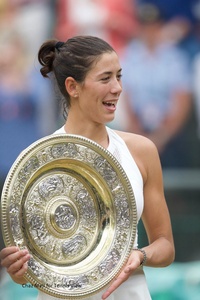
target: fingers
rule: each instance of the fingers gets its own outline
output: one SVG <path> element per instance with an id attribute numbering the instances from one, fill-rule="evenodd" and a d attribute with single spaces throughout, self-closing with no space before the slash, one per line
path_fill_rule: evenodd
<path id="1" fill-rule="evenodd" d="M 16 266 L 15 270 L 13 267 L 13 270 L 8 270 L 7 268 L 8 273 L 13 277 L 15 276 L 17 278 L 23 277 L 26 272 L 28 268 L 28 265 L 26 261 L 22 266 L 20 263 L 19 268 L 18 270 L 17 267 L 18 267 L 16 264 L 15 268 Z"/>
<path id="2" fill-rule="evenodd" d="M 24 275 L 28 267 L 27 265 L 27 261 L 30 259 L 30 255 L 29 255 L 27 250 L 26 250 L 21 253 L 21 257 L 20 257 L 11 264 L 7 267 L 7 271 L 9 274 L 17 276 Z"/>
<path id="3" fill-rule="evenodd" d="M 139 261 L 137 262 L 135 261 L 131 263 L 126 265 L 124 269 L 124 272 L 128 274 L 129 272 L 130 274 L 129 275 L 133 272 L 140 266 L 140 262 Z"/>
<path id="4" fill-rule="evenodd" d="M 28 266 L 27 267 L 27 262 L 30 258 L 30 255 L 26 249 L 22 250 L 18 250 L 20 249 L 16 247 L 7 247 L 2 250 L 0 254 L 1 261 L 1 265 L 6 268 L 8 273 L 12 276 L 16 276 L 19 277 L 24 275 L 27 270 Z"/>
<path id="5" fill-rule="evenodd" d="M 127 280 L 132 273 L 140 266 L 140 261 L 138 253 L 132 253 L 126 265 L 122 271 L 119 275 L 112 283 L 110 286 L 102 296 L 102 299 L 104 300 L 105 299 L 120 286 L 123 282 Z"/>
<path id="6" fill-rule="evenodd" d="M 102 296 L 102 299 L 105 299 L 115 290 L 126 280 L 127 280 L 131 273 L 129 273 L 122 271 L 118 277 L 114 280 L 110 286 Z"/>
<path id="7" fill-rule="evenodd" d="M 15 246 L 11 246 L 6 248 L 5 248 L 1 250 L 0 255 L 0 259 L 2 260 L 7 256 L 14 253 L 19 251 L 19 248 Z"/>

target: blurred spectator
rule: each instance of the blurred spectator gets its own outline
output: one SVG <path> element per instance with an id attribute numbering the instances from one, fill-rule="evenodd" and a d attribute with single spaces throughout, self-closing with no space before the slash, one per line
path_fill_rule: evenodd
<path id="1" fill-rule="evenodd" d="M 52 132 L 56 126 L 55 121 L 54 102 L 50 85 L 48 82 L 40 78 L 39 69 L 31 68 L 29 61 L 30 57 L 23 39 L 21 37 L 16 31 L 12 31 L 0 35 L 0 49 L 1 53 L 0 60 L 0 146 L 0 170 L 1 186 L 12 164 L 23 149 L 39 138 Z"/>
<path id="2" fill-rule="evenodd" d="M 4 22 L 4 28 L 0 29 L 5 31 L 9 29 L 14 29 L 18 31 L 23 38 L 27 48 L 28 53 L 31 55 L 31 58 L 35 58 L 35 56 L 42 42 L 48 37 L 52 37 L 52 29 L 54 25 L 54 18 L 55 0 L 8 0 L 4 6 L 4 14 L 3 18 Z"/>
<path id="3" fill-rule="evenodd" d="M 171 20 L 177 17 L 177 16 L 181 16 L 187 19 L 193 24 L 196 20 L 196 12 L 195 14 L 196 5 L 198 5 L 199 1 L 200 0 L 170 0 L 166 1 L 160 0 L 137 0 L 138 5 L 143 4 L 152 4 L 156 6 L 164 13 L 165 19 L 167 21 Z"/>
<path id="4" fill-rule="evenodd" d="M 135 0 L 101 0 L 101 4 L 107 12 L 107 17 L 103 25 L 107 34 L 107 38 L 109 42 L 114 48 L 120 56 L 123 54 L 124 49 L 131 39 L 135 37 L 137 33 L 138 27 L 135 11 Z"/>
<path id="5" fill-rule="evenodd" d="M 127 106 L 127 130 L 147 136 L 154 141 L 157 146 L 161 156 L 161 161 L 164 167 L 170 167 L 187 166 L 187 151 L 184 142 L 184 127 L 190 114 L 191 102 L 191 79 L 187 59 L 181 51 L 163 39 L 162 31 L 164 23 L 163 17 L 161 12 L 156 6 L 149 4 L 139 5 L 138 12 L 138 17 L 140 24 L 140 29 L 138 37 L 129 44 L 125 52 L 122 66 L 123 70 L 123 74 L 124 100 Z"/>
<path id="6" fill-rule="evenodd" d="M 169 42 L 177 44 L 182 50 L 184 50 L 190 59 L 191 64 L 197 52 L 200 51 L 200 44 L 199 39 L 197 36 L 196 28 L 200 18 L 200 0 L 170 0 L 166 1 L 160 0 L 138 0 L 139 3 L 149 3 L 158 6 L 163 13 L 167 22 L 163 28 L 163 33 Z"/>
<path id="7" fill-rule="evenodd" d="M 125 45 L 136 35 L 137 29 L 137 22 L 135 16 L 135 6 L 132 0 L 79 0 L 75 1 L 71 0 L 59 0 L 57 6 L 57 25 L 55 31 L 56 37 L 60 40 L 65 40 L 74 35 L 84 34 L 95 35 L 108 41 L 120 55 L 123 50 Z"/>
<path id="8" fill-rule="evenodd" d="M 57 21 L 55 30 L 55 34 L 58 39 L 66 41 L 70 37 L 77 35 L 86 34 L 91 35 L 95 35 L 99 37 L 105 38 L 105 33 L 103 28 L 103 24 L 105 20 L 107 15 L 105 9 L 101 4 L 101 0 L 75 0 L 77 1 L 71 0 L 58 0 L 57 5 Z"/>

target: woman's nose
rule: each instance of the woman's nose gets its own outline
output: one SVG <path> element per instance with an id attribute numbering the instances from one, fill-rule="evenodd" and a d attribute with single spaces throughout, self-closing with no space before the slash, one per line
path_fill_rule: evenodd
<path id="1" fill-rule="evenodd" d="M 114 80 L 111 90 L 111 93 L 116 94 L 120 94 L 122 91 L 122 86 L 121 81 L 120 81 L 116 79 L 117 80 Z"/>

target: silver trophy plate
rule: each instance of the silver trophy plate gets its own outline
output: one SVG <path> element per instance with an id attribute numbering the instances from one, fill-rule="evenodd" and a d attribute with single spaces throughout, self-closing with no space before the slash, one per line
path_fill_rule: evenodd
<path id="1" fill-rule="evenodd" d="M 81 299 L 95 294 L 105 288 L 119 273 L 126 262 L 133 247 L 136 234 L 137 220 L 136 204 L 133 190 L 125 172 L 119 163 L 111 153 L 94 142 L 81 136 L 65 134 L 58 134 L 49 136 L 39 140 L 31 145 L 21 153 L 14 163 L 9 172 L 3 187 L 1 205 L 1 215 L 3 236 L 6 246 L 16 245 L 21 249 L 27 248 L 31 255 L 25 277 L 34 287 L 52 296 L 65 299 Z"/>

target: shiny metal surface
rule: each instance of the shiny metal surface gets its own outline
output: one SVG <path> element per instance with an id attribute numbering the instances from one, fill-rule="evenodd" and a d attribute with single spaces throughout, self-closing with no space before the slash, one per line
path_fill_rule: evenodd
<path id="1" fill-rule="evenodd" d="M 136 206 L 133 192 L 129 181 L 121 166 L 112 154 L 94 142 L 83 137 L 74 135 L 59 134 L 46 137 L 37 141 L 22 152 L 13 165 L 6 179 L 2 193 L 1 210 L 1 217 L 4 241 L 7 246 L 16 245 L 21 249 L 27 248 L 32 256 L 28 264 L 28 270 L 25 277 L 31 284 L 44 292 L 53 296 L 65 299 L 80 299 L 96 293 L 107 286 L 120 271 L 124 265 L 132 249 L 136 233 L 137 219 Z"/>

